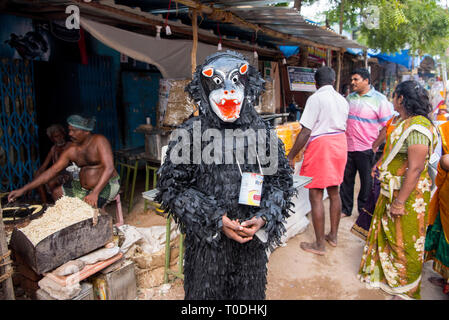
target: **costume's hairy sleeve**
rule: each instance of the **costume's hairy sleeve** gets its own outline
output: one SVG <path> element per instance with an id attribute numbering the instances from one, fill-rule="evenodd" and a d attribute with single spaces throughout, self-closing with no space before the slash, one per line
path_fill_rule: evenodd
<path id="1" fill-rule="evenodd" d="M 222 222 L 222 217 L 225 213 L 224 209 L 219 207 L 218 201 L 212 196 L 204 194 L 193 187 L 195 184 L 199 166 L 188 164 L 174 164 L 170 158 L 170 153 L 175 143 L 173 140 L 168 147 L 166 160 L 158 172 L 160 175 L 157 185 L 159 192 L 156 198 L 157 202 L 161 203 L 161 206 L 164 211 L 169 213 L 180 226 L 182 232 L 197 237 L 199 241 L 206 241 L 213 245 L 217 244 L 221 236 Z"/>
<path id="2" fill-rule="evenodd" d="M 292 196 L 298 192 L 293 187 L 292 169 L 290 167 L 288 161 L 285 156 L 284 146 L 281 140 L 278 138 L 278 167 L 277 172 L 273 175 L 268 175 L 264 176 L 263 191 L 261 202 L 257 217 L 265 216 L 267 222 L 264 227 L 268 237 L 267 244 L 271 249 L 279 245 L 280 245 L 282 235 L 286 230 L 284 225 L 285 221 L 290 215 L 289 211 L 292 212 L 294 211 L 290 208 L 295 205 L 291 201 Z"/>

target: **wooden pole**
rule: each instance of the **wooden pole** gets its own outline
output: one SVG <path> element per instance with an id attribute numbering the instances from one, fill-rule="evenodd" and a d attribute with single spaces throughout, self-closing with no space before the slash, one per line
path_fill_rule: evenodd
<path id="1" fill-rule="evenodd" d="M 142 13 L 138 14 L 126 11 L 96 2 L 85 3 L 83 0 L 74 0 L 80 8 L 84 12 L 83 17 L 97 21 L 99 13 L 101 16 L 101 21 L 112 26 L 119 27 L 118 23 L 122 23 L 119 21 L 126 21 L 126 24 L 136 28 L 135 32 L 148 35 L 149 31 L 148 25 L 155 29 L 157 25 L 161 25 L 162 21 L 155 19 L 149 18 L 149 14 Z M 180 23 L 172 23 L 169 21 L 170 26 L 173 34 L 177 34 L 190 39 L 192 32 L 191 28 L 188 28 Z M 232 49 L 252 51 L 254 50 L 254 46 L 246 45 L 240 41 L 236 41 L 229 39 L 222 39 L 222 44 Z M 199 41 L 210 44 L 216 44 L 217 36 L 214 35 L 207 32 L 200 32 L 198 35 Z M 278 58 L 279 52 L 273 49 L 258 48 L 259 55 L 267 56 L 274 59 Z M 26 17 L 39 19 L 43 16 L 37 12 L 35 15 L 27 15 Z M 65 12 L 63 15 L 58 17 L 58 19 L 65 19 L 66 17 Z M 54 6 L 54 10 L 58 10 L 59 6 Z M 108 19 L 103 13 L 107 13 Z M 22 14 L 21 16 L 26 16 Z"/>
<path id="2" fill-rule="evenodd" d="M 368 69 L 368 63 L 367 50 L 364 50 L 364 68 L 367 69 Z"/>
<path id="3" fill-rule="evenodd" d="M 341 0 L 340 5 L 340 21 L 339 26 L 340 30 L 339 31 L 340 35 L 342 34 L 343 30 L 344 11 L 344 0 Z"/>
<path id="4" fill-rule="evenodd" d="M 336 86 L 335 88 L 337 92 L 340 92 L 341 73 L 342 67 L 342 61 L 343 51 L 338 51 L 337 62 Z"/>
<path id="5" fill-rule="evenodd" d="M 308 57 L 309 53 L 308 50 L 308 46 L 300 46 L 300 55 L 299 66 L 303 67 L 307 67 L 308 65 Z"/>
<path id="6" fill-rule="evenodd" d="M 193 8 L 192 13 L 192 32 L 193 38 L 191 56 L 191 66 L 192 80 L 197 66 L 197 57 L 198 37 L 198 27 L 197 22 L 198 10 Z M 197 108 L 194 112 L 194 116 L 199 116 L 199 111 Z"/>
<path id="7" fill-rule="evenodd" d="M 295 0 L 294 3 L 294 8 L 297 9 L 297 10 L 300 14 L 302 5 L 302 0 Z"/>
<path id="8" fill-rule="evenodd" d="M 6 235 L 4 227 L 3 218 L 2 207 L 0 202 L 0 257 L 5 256 L 8 252 L 8 248 L 6 239 Z M 11 275 L 7 279 L 0 283 L 0 289 L 2 287 L 5 300 L 15 300 L 13 285 Z M 12 270 L 10 263 L 10 259 L 8 255 L 5 259 L 0 259 L 0 265 L 6 263 L 6 265 L 0 267 L 0 277 L 11 272 Z"/>
<path id="9" fill-rule="evenodd" d="M 197 54 L 198 40 L 198 32 L 197 17 L 197 13 L 198 15 L 197 9 L 193 9 L 192 12 L 192 29 L 193 39 L 191 55 L 191 67 L 192 79 L 195 72 L 197 64 L 196 58 Z"/>

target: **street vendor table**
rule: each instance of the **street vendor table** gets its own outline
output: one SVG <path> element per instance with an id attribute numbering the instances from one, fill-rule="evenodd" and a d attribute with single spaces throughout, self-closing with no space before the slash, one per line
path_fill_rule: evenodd
<path id="1" fill-rule="evenodd" d="M 118 150 L 114 152 L 115 158 L 115 165 L 120 168 L 118 170 L 119 172 L 121 186 L 124 184 L 124 195 L 123 200 L 128 200 L 128 212 L 130 212 L 132 207 L 134 194 L 135 185 L 139 163 L 140 157 L 145 148 L 141 147 L 142 148 L 131 148 Z M 126 168 L 126 179 L 124 174 Z M 131 187 L 129 184 L 131 178 Z"/>
<path id="2" fill-rule="evenodd" d="M 137 172 L 139 168 L 140 162 L 144 162 L 146 175 L 145 184 L 145 191 L 149 190 L 150 173 L 152 174 L 153 180 L 153 187 L 156 187 L 157 177 L 156 173 L 160 165 L 160 160 L 154 159 L 149 157 L 142 146 L 141 148 L 124 149 L 116 151 L 115 150 L 116 164 L 119 168 L 119 173 L 122 185 L 124 185 L 124 200 L 128 200 L 128 212 L 130 212 L 133 206 L 134 198 L 134 194 L 137 175 Z M 144 210 L 146 212 L 147 205 L 147 201 L 145 201 Z M 126 177 L 125 174 L 125 168 L 126 170 Z"/>

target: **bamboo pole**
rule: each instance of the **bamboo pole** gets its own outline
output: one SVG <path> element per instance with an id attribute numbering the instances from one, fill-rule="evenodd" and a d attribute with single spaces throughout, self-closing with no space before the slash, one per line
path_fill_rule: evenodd
<path id="1" fill-rule="evenodd" d="M 367 50 L 364 50 L 364 68 L 367 69 L 368 69 L 368 63 Z"/>
<path id="2" fill-rule="evenodd" d="M 340 92 L 341 73 L 342 67 L 342 61 L 343 51 L 338 51 L 337 62 L 337 67 L 336 84 L 336 88 L 335 86 L 336 91 Z"/>
<path id="3" fill-rule="evenodd" d="M 339 33 L 341 36 L 343 32 L 343 28 L 344 12 L 344 0 L 341 0 L 340 5 L 340 14 L 339 29 Z"/>
<path id="4" fill-rule="evenodd" d="M 3 214 L 0 202 L 0 257 L 1 257 L 7 254 L 8 250 L 3 220 Z M 12 278 L 8 277 L 7 279 L 0 283 L 0 288 L 2 288 L 5 300 L 15 300 L 14 290 L 13 287 Z M 10 259 L 8 255 L 5 259 L 0 259 L 0 264 L 6 263 L 6 265 L 0 267 L 0 277 L 9 273 L 12 271 L 10 263 Z"/>
<path id="5" fill-rule="evenodd" d="M 192 12 L 192 29 L 193 39 L 191 55 L 191 66 L 192 80 L 197 66 L 197 57 L 198 37 L 198 27 L 197 23 L 198 11 L 197 9 L 193 9 Z M 194 112 L 194 116 L 199 116 L 199 111 L 197 108 Z"/>
<path id="6" fill-rule="evenodd" d="M 197 63 L 196 61 L 198 42 L 198 29 L 197 20 L 198 12 L 195 8 L 192 11 L 192 27 L 193 39 L 191 55 L 191 68 L 192 78 L 193 80 L 193 75 L 195 72 Z"/>

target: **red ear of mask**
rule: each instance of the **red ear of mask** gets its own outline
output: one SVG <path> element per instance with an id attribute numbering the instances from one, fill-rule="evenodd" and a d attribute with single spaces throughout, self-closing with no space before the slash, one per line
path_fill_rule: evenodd
<path id="1" fill-rule="evenodd" d="M 211 77 L 213 74 L 213 68 L 206 68 L 208 69 L 204 69 L 202 72 L 203 75 L 207 77 Z"/>
<path id="2" fill-rule="evenodd" d="M 246 73 L 248 70 L 248 66 L 249 65 L 245 64 L 241 66 L 239 70 L 240 74 L 242 74 L 242 75 Z"/>

